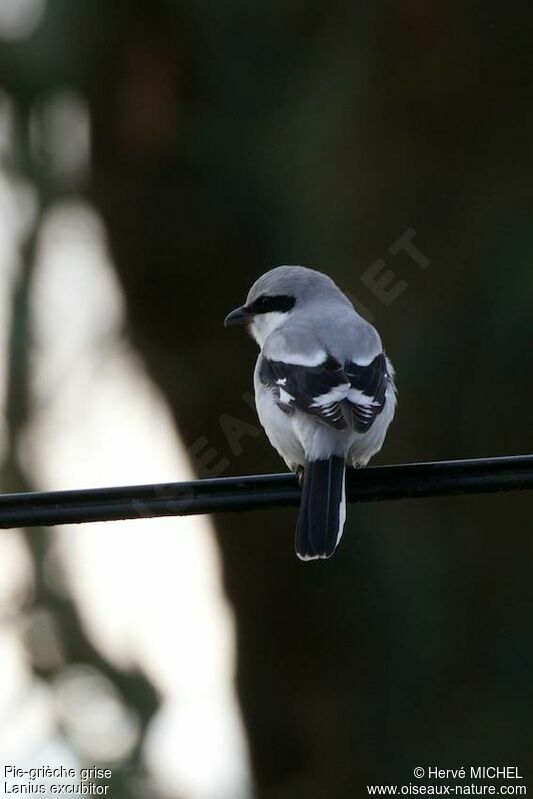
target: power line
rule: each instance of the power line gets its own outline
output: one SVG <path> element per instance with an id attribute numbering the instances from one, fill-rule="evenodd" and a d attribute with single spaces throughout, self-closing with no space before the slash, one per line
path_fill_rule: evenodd
<path id="1" fill-rule="evenodd" d="M 294 473 L 286 473 L 196 480 L 189 482 L 99 488 L 63 491 L 19 493 L 0 495 L 0 528 L 43 526 L 166 516 L 181 516 L 219 512 L 251 510 L 280 506 L 295 506 L 299 504 L 300 490 Z M 347 481 L 347 499 L 351 502 L 360 502 L 533 489 L 533 455 L 404 464 L 349 470 Z"/>

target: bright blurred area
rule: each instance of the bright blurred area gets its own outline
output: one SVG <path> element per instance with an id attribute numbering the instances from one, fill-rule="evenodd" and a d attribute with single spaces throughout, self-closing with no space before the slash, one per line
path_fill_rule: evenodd
<path id="1" fill-rule="evenodd" d="M 222 592 L 220 564 L 208 518 L 164 519 L 64 527 L 27 544 L 21 531 L 7 531 L 1 535 L 4 621 L 0 635 L 3 691 L 1 748 L 5 762 L 31 767 L 50 763 L 103 763 L 113 767 L 139 750 L 139 782 L 153 784 L 164 796 L 231 797 L 246 796 L 248 779 L 246 746 L 234 690 L 234 624 Z M 16 448 L 20 471 L 32 485 L 44 489 L 123 484 L 190 479 L 194 476 L 165 401 L 146 373 L 142 360 L 124 337 L 124 300 L 107 254 L 104 230 L 94 210 L 76 200 L 55 206 L 42 217 L 35 249 L 35 272 L 27 304 L 33 344 L 28 365 L 29 413 Z M 153 714 L 147 722 L 133 703 L 134 685 L 127 706 L 112 676 L 122 670 L 142 675 L 152 687 Z M 80 618 L 75 641 L 64 639 L 60 606 L 69 603 L 68 615 Z M 20 275 L 20 266 L 4 276 L 3 287 L 6 299 Z M 92 647 L 109 663 L 104 671 L 93 662 Z M 37 575 L 30 556 L 38 547 L 41 575 Z M 13 189 L 6 174 L 1 180 L 7 197 Z M 8 343 L 4 333 L 2 344 L 5 365 Z"/>
<path id="2" fill-rule="evenodd" d="M 160 0 L 0 0 L 0 490 L 5 492 L 151 483 L 284 469 L 258 428 L 249 396 L 256 347 L 221 322 L 261 272 L 280 263 L 301 263 L 330 273 L 375 323 L 398 372 L 399 410 L 378 463 L 531 453 L 533 234 L 533 10 L 526 3 L 337 2 Z M 352 505 L 342 547 L 328 564 L 302 565 L 293 557 L 293 510 L 0 531 L 0 765 L 111 768 L 110 795 L 121 799 L 346 799 L 365 794 L 366 783 L 409 782 L 416 764 L 453 768 L 505 762 L 532 776 L 531 721 L 533 652 L 531 498 L 527 493 Z"/>

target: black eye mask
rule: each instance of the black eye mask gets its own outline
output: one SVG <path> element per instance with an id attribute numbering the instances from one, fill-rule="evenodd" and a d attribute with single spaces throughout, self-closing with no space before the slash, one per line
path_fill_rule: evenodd
<path id="1" fill-rule="evenodd" d="M 296 302 L 295 297 L 288 295 L 261 295 L 252 303 L 246 306 L 248 312 L 254 315 L 263 314 L 270 312 L 288 312 L 293 308 Z"/>

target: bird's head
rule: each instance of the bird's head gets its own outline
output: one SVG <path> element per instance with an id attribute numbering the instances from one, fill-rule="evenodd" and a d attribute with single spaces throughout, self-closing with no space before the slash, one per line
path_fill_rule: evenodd
<path id="1" fill-rule="evenodd" d="M 245 304 L 232 311 L 224 320 L 224 326 L 245 324 L 256 341 L 261 346 L 270 333 L 297 311 L 299 311 L 322 296 L 324 291 L 336 286 L 330 278 L 314 270 L 299 266 L 280 266 L 265 273 L 253 284 L 247 296 Z"/>

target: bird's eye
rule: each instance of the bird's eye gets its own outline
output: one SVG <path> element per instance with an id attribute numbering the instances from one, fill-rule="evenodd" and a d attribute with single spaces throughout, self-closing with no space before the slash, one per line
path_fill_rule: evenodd
<path id="1" fill-rule="evenodd" d="M 262 295 L 255 299 L 253 303 L 249 307 L 252 312 L 256 314 L 266 313 L 269 309 L 269 300 L 270 298 L 265 295 Z"/>

